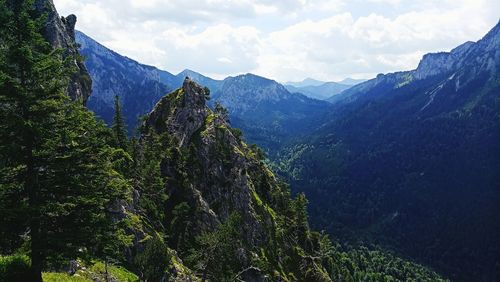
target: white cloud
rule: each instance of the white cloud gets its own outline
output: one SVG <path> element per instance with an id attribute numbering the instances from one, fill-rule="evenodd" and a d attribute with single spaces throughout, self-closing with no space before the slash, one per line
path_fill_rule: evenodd
<path id="1" fill-rule="evenodd" d="M 144 63 L 155 65 L 173 72 L 188 68 L 218 77 L 249 72 L 253 72 L 283 81 L 314 77 L 320 79 L 340 79 L 348 76 L 359 77 L 372 76 L 378 73 L 415 68 L 423 54 L 433 51 L 448 50 L 467 40 L 477 40 L 498 22 L 499 0 L 447 0 L 441 1 L 425 0 L 417 2 L 406 0 L 351 0 L 286 0 L 282 1 L 266 0 L 148 0 L 54 0 L 61 14 L 76 13 L 79 19 L 77 28 L 116 51 Z"/>

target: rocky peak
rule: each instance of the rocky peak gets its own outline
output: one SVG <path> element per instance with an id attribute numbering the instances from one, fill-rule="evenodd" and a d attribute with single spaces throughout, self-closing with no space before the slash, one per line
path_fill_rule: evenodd
<path id="1" fill-rule="evenodd" d="M 193 158 L 197 160 L 198 168 L 198 174 L 195 170 L 187 172 L 188 175 L 195 173 L 192 177 L 193 182 L 187 187 L 177 189 L 173 187 L 174 191 L 182 191 L 182 195 L 173 194 L 169 196 L 174 201 L 184 197 L 198 213 L 195 217 L 200 221 L 193 228 L 192 232 L 197 233 L 211 230 L 220 223 L 227 219 L 232 213 L 236 212 L 242 216 L 245 223 L 247 241 L 252 243 L 261 242 L 266 236 L 262 226 L 270 222 L 262 223 L 262 219 L 270 220 L 270 214 L 265 210 L 258 217 L 255 202 L 256 189 L 260 191 L 263 187 L 255 187 L 262 179 L 253 178 L 259 175 L 266 179 L 264 184 L 275 188 L 277 184 L 272 174 L 260 161 L 255 159 L 254 154 L 239 138 L 235 136 L 228 122 L 222 117 L 215 113 L 206 106 L 207 89 L 186 77 L 181 88 L 167 95 L 159 102 L 146 120 L 145 127 L 153 129 L 157 133 L 162 134 L 166 133 L 174 139 L 174 144 L 179 147 L 181 152 L 189 151 Z M 162 169 L 168 178 L 175 179 L 176 175 L 168 173 L 175 171 L 175 164 L 165 159 Z M 263 200 L 269 198 L 270 191 L 264 190 L 260 196 Z"/>
<path id="2" fill-rule="evenodd" d="M 213 111 L 206 106 L 207 88 L 199 85 L 189 78 L 185 78 L 182 87 L 162 98 L 147 118 L 142 131 L 141 143 L 161 139 L 161 150 L 165 150 L 160 163 L 161 175 L 165 181 L 166 202 L 163 204 L 165 217 L 163 226 L 174 226 L 169 232 L 170 244 L 176 248 L 182 259 L 189 253 L 189 242 L 195 242 L 198 235 L 214 232 L 223 223 L 227 223 L 232 216 L 238 216 L 237 248 L 230 255 L 240 278 L 245 281 L 268 281 L 264 278 L 263 273 L 274 275 L 272 281 L 330 281 L 312 279 L 297 266 L 310 265 L 312 256 L 316 253 L 312 246 L 319 246 L 319 242 L 309 241 L 308 228 L 297 234 L 297 243 L 286 240 L 282 231 L 290 227 L 283 225 L 294 221 L 295 213 L 287 187 L 279 182 L 263 161 L 262 153 L 257 149 L 245 144 L 241 137 L 241 132 L 232 128 L 227 120 L 223 111 Z M 273 265 L 269 264 L 269 269 L 254 268 L 256 261 L 282 261 L 288 264 Z M 313 261 L 310 268 L 314 276 L 327 272 Z M 289 263 L 288 254 L 294 253 L 296 264 Z M 185 215 L 185 220 L 175 215 L 182 210 Z M 295 279 L 280 279 L 289 276 Z"/>
<path id="3" fill-rule="evenodd" d="M 65 18 L 59 16 L 52 0 L 36 0 L 34 4 L 37 11 L 42 14 L 44 13 L 47 15 L 47 19 L 44 30 L 44 38 L 55 48 L 61 48 L 65 50 L 64 55 L 66 57 L 71 57 L 73 62 L 77 69 L 77 71 L 72 78 L 67 90 L 68 95 L 75 100 L 80 99 L 85 103 L 91 94 L 92 82 L 84 63 L 79 61 L 77 45 L 75 41 L 75 27 L 77 20 L 76 15 L 70 15 Z"/>
<path id="4" fill-rule="evenodd" d="M 186 77 L 181 88 L 166 96 L 159 101 L 150 115 L 145 126 L 151 126 L 159 133 L 167 132 L 177 137 L 180 147 L 187 145 L 193 134 L 202 127 L 209 111 L 206 105 L 206 98 L 209 94 L 207 89 L 202 87 L 193 81 L 188 77 Z"/>
<path id="5" fill-rule="evenodd" d="M 415 71 L 414 76 L 417 80 L 422 79 L 439 74 L 450 71 L 455 67 L 456 55 L 452 52 L 441 52 L 437 53 L 426 54 L 420 62 L 418 67 Z"/>
<path id="6" fill-rule="evenodd" d="M 184 94 L 182 98 L 183 100 L 182 102 L 184 107 L 193 108 L 198 108 L 198 109 L 206 107 L 206 98 L 209 94 L 207 90 L 199 85 L 188 77 L 186 77 L 183 83 L 182 88 Z"/>
<path id="7" fill-rule="evenodd" d="M 500 62 L 500 22 L 481 39 L 477 42 L 467 42 L 455 48 L 449 52 L 445 52 L 425 54 L 418 67 L 414 72 L 414 78 L 418 80 L 427 78 L 431 76 L 453 72 L 465 66 L 470 65 L 476 73 L 485 70 L 493 74 Z"/>
<path id="8" fill-rule="evenodd" d="M 484 40 L 494 40 L 498 43 L 500 40 L 500 19 L 496 26 L 489 31 L 485 36 L 483 39 Z"/>

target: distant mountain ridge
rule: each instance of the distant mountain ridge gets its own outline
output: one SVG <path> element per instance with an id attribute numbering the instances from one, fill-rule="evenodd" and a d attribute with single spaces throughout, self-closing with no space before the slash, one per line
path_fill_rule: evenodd
<path id="1" fill-rule="evenodd" d="M 76 41 L 80 46 L 80 53 L 86 58 L 85 63 L 93 80 L 92 93 L 86 106 L 109 125 L 112 121 L 114 110 L 114 97 L 119 95 L 122 105 L 123 113 L 127 123 L 129 134 L 133 134 L 133 130 L 137 127 L 140 117 L 150 112 L 154 106 L 164 95 L 181 86 L 187 76 L 203 85 L 208 87 L 214 92 L 218 90 L 223 81 L 212 79 L 190 70 L 185 70 L 176 75 L 152 66 L 145 65 L 109 49 L 80 31 L 76 31 Z"/>
<path id="2" fill-rule="evenodd" d="M 356 79 L 350 78 L 346 78 L 342 80 L 337 83 L 347 85 L 353 86 L 364 82 L 368 80 L 366 79 Z"/>
<path id="3" fill-rule="evenodd" d="M 322 100 L 326 100 L 333 96 L 338 94 L 345 90 L 346 90 L 352 87 L 349 85 L 345 85 L 334 82 L 329 82 L 319 85 L 315 85 L 299 87 L 288 85 L 285 86 L 287 90 L 293 93 L 300 93 L 305 95 L 311 98 Z"/>
<path id="4" fill-rule="evenodd" d="M 300 82 L 287 82 L 285 86 L 287 90 L 293 93 L 300 93 L 305 95 L 311 98 L 322 100 L 327 100 L 332 97 L 352 87 L 353 86 L 366 81 L 367 80 L 359 80 L 347 78 L 339 82 L 326 82 L 317 80 L 310 78 L 308 78 Z"/>
<path id="5" fill-rule="evenodd" d="M 393 88 L 399 88 L 414 82 L 441 75 L 454 72 L 456 76 L 450 77 L 450 81 L 455 81 L 458 88 L 464 86 L 467 81 L 465 76 L 474 73 L 485 71 L 491 74 L 498 70 L 496 64 L 499 44 L 500 25 L 497 24 L 492 30 L 479 41 L 475 43 L 469 41 L 455 48 L 449 52 L 445 52 L 431 53 L 424 55 L 417 68 L 411 71 L 391 73 L 386 75 L 380 74 L 375 78 L 354 86 L 339 96 L 330 98 L 329 101 L 334 102 L 355 95 L 359 95 L 365 93 L 371 89 L 383 84 L 393 85 Z M 468 65 L 474 68 L 466 70 Z"/>
<path id="6" fill-rule="evenodd" d="M 315 86 L 319 86 L 326 83 L 325 81 L 321 81 L 311 78 L 307 78 L 302 81 L 298 82 L 287 82 L 283 84 L 285 85 L 289 85 L 294 87 L 298 87 Z"/>
<path id="7" fill-rule="evenodd" d="M 219 91 L 213 94 L 212 104 L 217 101 L 229 110 L 231 119 L 235 126 L 243 130 L 248 141 L 256 143 L 268 149 L 278 148 L 284 139 L 297 134 L 302 134 L 314 128 L 315 117 L 319 117 L 327 112 L 330 106 L 327 102 L 316 100 L 299 93 L 290 93 L 284 86 L 273 80 L 251 74 L 225 78 Z"/>

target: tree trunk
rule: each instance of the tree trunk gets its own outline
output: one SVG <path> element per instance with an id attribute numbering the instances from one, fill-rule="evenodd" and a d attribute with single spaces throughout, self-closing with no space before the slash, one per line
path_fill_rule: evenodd
<path id="1" fill-rule="evenodd" d="M 33 282 L 42 282 L 42 273 L 43 255 L 42 253 L 40 225 L 39 204 L 38 178 L 35 169 L 32 147 L 32 141 L 27 143 L 31 143 L 26 149 L 26 164 L 27 166 L 26 171 L 25 188 L 28 194 L 29 199 L 30 219 L 30 228 L 31 250 L 31 274 Z"/>
<path id="2" fill-rule="evenodd" d="M 105 259 L 105 281 L 108 282 L 109 282 L 108 266 L 108 261 L 109 260 Z"/>

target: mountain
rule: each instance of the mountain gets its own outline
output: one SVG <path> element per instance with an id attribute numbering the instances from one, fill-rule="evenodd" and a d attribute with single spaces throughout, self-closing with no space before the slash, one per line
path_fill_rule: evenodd
<path id="1" fill-rule="evenodd" d="M 298 82 L 289 82 L 285 83 L 285 85 L 289 85 L 294 87 L 298 87 L 315 86 L 319 86 L 327 82 L 316 80 L 311 78 L 307 78 L 302 81 Z"/>
<path id="2" fill-rule="evenodd" d="M 352 86 L 362 83 L 368 80 L 364 79 L 358 79 L 346 78 L 341 81 L 337 82 L 340 84 Z"/>
<path id="3" fill-rule="evenodd" d="M 43 33 L 46 40 L 55 48 L 60 48 L 65 50 L 64 55 L 67 59 L 68 57 L 76 67 L 76 72 L 73 76 L 67 90 L 68 95 L 75 100 L 80 98 L 84 104 L 91 94 L 92 81 L 84 64 L 77 59 L 79 55 L 75 42 L 75 27 L 77 19 L 75 15 L 70 15 L 66 17 L 60 17 L 56 9 L 52 0 L 36 0 L 34 4 L 37 12 L 44 14 L 47 18 L 45 22 Z"/>
<path id="4" fill-rule="evenodd" d="M 183 71 L 176 75 L 177 80 L 176 83 L 177 87 L 180 87 L 185 78 L 188 77 L 192 80 L 199 84 L 209 88 L 212 93 L 213 93 L 217 92 L 220 88 L 223 82 L 223 81 L 210 78 L 199 73 L 191 70 L 187 69 Z"/>
<path id="5" fill-rule="evenodd" d="M 298 87 L 287 85 L 285 86 L 287 90 L 293 93 L 300 93 L 314 99 L 325 100 L 331 97 L 340 93 L 345 90 L 349 89 L 352 86 L 348 85 L 341 84 L 334 82 L 329 82 L 318 85 L 314 85 Z"/>
<path id="6" fill-rule="evenodd" d="M 334 103 L 331 111 L 315 131 L 306 138 L 298 139 L 279 154 L 277 165 L 292 182 L 293 191 L 305 191 L 310 201 L 314 226 L 324 228 L 346 241 L 355 242 L 359 240 L 377 243 L 431 266 L 455 281 L 497 281 L 500 277 L 500 106 L 500 23 L 478 42 L 468 42 L 448 52 L 425 55 L 416 70 L 382 75 L 353 87 L 329 100 Z"/>
<path id="7" fill-rule="evenodd" d="M 312 99 L 298 93 L 291 93 L 282 85 L 272 80 L 251 74 L 230 77 L 224 80 L 220 90 L 213 94 L 211 103 L 218 102 L 229 110 L 232 124 L 237 127 L 242 129 L 248 141 L 255 143 L 269 150 L 276 148 L 289 136 L 293 136 L 307 132 L 316 118 L 326 113 L 330 106 L 327 102 Z"/>
<path id="8" fill-rule="evenodd" d="M 76 41 L 80 46 L 79 51 L 85 58 L 85 64 L 89 71 L 93 81 L 92 88 L 93 93 L 88 100 L 87 107 L 108 124 L 111 124 L 114 113 L 114 100 L 115 96 L 119 96 L 122 103 L 123 114 L 129 129 L 129 134 L 132 134 L 134 129 L 138 123 L 140 117 L 150 112 L 155 104 L 167 93 L 176 88 L 179 79 L 175 76 L 169 73 L 150 66 L 144 65 L 126 57 L 122 56 L 111 50 L 103 46 L 83 33 L 78 31 L 76 33 Z"/>

